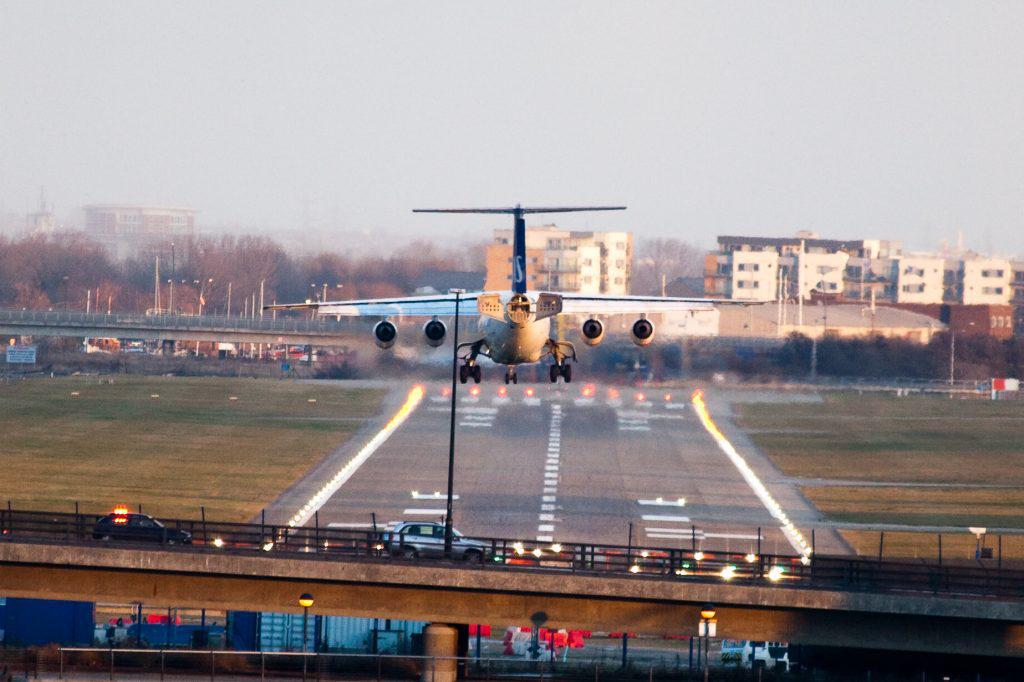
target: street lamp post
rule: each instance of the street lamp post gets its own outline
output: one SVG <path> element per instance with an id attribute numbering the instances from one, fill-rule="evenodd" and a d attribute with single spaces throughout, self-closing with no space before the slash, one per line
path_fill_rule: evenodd
<path id="1" fill-rule="evenodd" d="M 701 609 L 700 613 L 701 619 L 701 633 L 704 637 L 704 681 L 708 682 L 709 676 L 708 668 L 710 639 L 711 629 L 715 622 L 716 610 L 713 604 L 705 604 Z"/>
<path id="2" fill-rule="evenodd" d="M 465 290 L 453 289 L 449 293 L 455 294 L 455 308 L 453 336 L 453 356 L 451 392 L 450 428 L 448 470 L 444 544 L 445 557 L 451 557 L 453 545 L 453 492 L 455 441 L 456 411 L 457 402 L 456 395 L 458 363 L 460 299 Z"/>
<path id="3" fill-rule="evenodd" d="M 299 605 L 303 607 L 303 624 L 302 647 L 303 654 L 307 652 L 308 626 L 308 616 L 309 608 L 314 605 L 314 599 L 312 595 L 308 593 L 304 593 L 298 598 Z"/>

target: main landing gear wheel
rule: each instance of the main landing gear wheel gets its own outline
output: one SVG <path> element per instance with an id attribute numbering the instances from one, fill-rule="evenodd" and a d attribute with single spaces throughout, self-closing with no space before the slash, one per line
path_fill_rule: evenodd
<path id="1" fill-rule="evenodd" d="M 459 368 L 459 380 L 461 384 L 466 384 L 469 377 L 469 373 L 470 369 L 468 365 L 461 365 Z"/>
<path id="2" fill-rule="evenodd" d="M 551 383 L 557 383 L 558 378 L 560 374 L 558 365 L 551 365 L 549 369 L 549 377 Z"/>
<path id="3" fill-rule="evenodd" d="M 506 369 L 505 380 L 505 384 L 508 385 L 509 383 L 516 384 L 518 383 L 518 379 L 516 369 L 510 366 Z"/>
<path id="4" fill-rule="evenodd" d="M 472 376 L 475 383 L 480 384 L 482 377 L 482 370 L 479 364 L 474 364 L 470 369 L 471 376 Z"/>
<path id="5" fill-rule="evenodd" d="M 564 363 L 561 370 L 561 373 L 565 383 L 570 383 L 572 379 L 572 372 L 571 365 L 567 363 Z"/>

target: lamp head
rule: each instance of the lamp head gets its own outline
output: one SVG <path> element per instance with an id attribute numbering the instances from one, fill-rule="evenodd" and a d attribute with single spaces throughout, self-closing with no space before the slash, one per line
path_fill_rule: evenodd
<path id="1" fill-rule="evenodd" d="M 304 593 L 298 598 L 299 605 L 305 608 L 309 608 L 313 606 L 314 602 L 314 599 L 312 595 L 308 593 Z"/>
<path id="2" fill-rule="evenodd" d="M 701 609 L 700 614 L 701 618 L 705 620 L 713 620 L 716 615 L 716 610 L 713 604 L 705 604 Z"/>

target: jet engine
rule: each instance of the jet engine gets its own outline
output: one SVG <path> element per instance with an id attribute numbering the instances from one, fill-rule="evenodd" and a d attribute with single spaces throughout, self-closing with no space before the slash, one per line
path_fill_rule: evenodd
<path id="1" fill-rule="evenodd" d="M 645 346 L 650 344 L 654 338 L 655 327 L 651 321 L 644 318 L 640 318 L 632 325 L 631 332 L 631 336 L 633 343 L 639 346 Z"/>
<path id="2" fill-rule="evenodd" d="M 377 346 L 382 349 L 386 349 L 393 346 L 397 338 L 397 329 L 394 324 L 386 320 L 382 320 L 375 325 L 373 329 L 374 340 Z"/>
<path id="3" fill-rule="evenodd" d="M 605 327 L 599 320 L 591 318 L 585 321 L 581 328 L 581 332 L 584 342 L 590 346 L 596 346 L 602 341 L 605 331 Z"/>
<path id="4" fill-rule="evenodd" d="M 432 319 L 424 324 L 423 331 L 427 344 L 432 347 L 438 347 L 442 345 L 446 336 L 446 325 L 438 319 Z"/>

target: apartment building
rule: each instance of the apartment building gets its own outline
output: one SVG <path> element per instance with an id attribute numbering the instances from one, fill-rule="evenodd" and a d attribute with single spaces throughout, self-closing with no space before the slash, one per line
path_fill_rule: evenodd
<path id="1" fill-rule="evenodd" d="M 1010 304 L 1013 293 L 1012 285 L 1013 273 L 1009 259 L 968 254 L 962 258 L 947 264 L 946 283 L 947 295 L 957 302 L 967 305 L 991 305 Z"/>
<path id="2" fill-rule="evenodd" d="M 579 293 L 606 294 L 629 294 L 632 259 L 632 234 L 627 232 L 586 232 L 563 230 L 554 225 L 527 228 L 526 236 L 527 288 Z M 487 246 L 486 257 L 487 274 L 485 288 L 489 290 L 509 289 L 511 285 L 512 261 L 512 229 L 499 229 L 494 231 L 493 242 Z"/>
<path id="3" fill-rule="evenodd" d="M 182 238 L 196 234 L 195 219 L 198 211 L 188 208 L 163 207 L 136 205 L 90 205 L 84 207 L 85 219 L 85 231 L 117 257 L 122 257 L 156 245 L 162 245 L 176 238 Z"/>
<path id="4" fill-rule="evenodd" d="M 917 256 L 907 255 L 893 261 L 890 268 L 894 271 L 894 289 L 888 299 L 900 303 L 936 304 L 943 303 L 945 262 L 943 258 L 931 256 Z"/>

